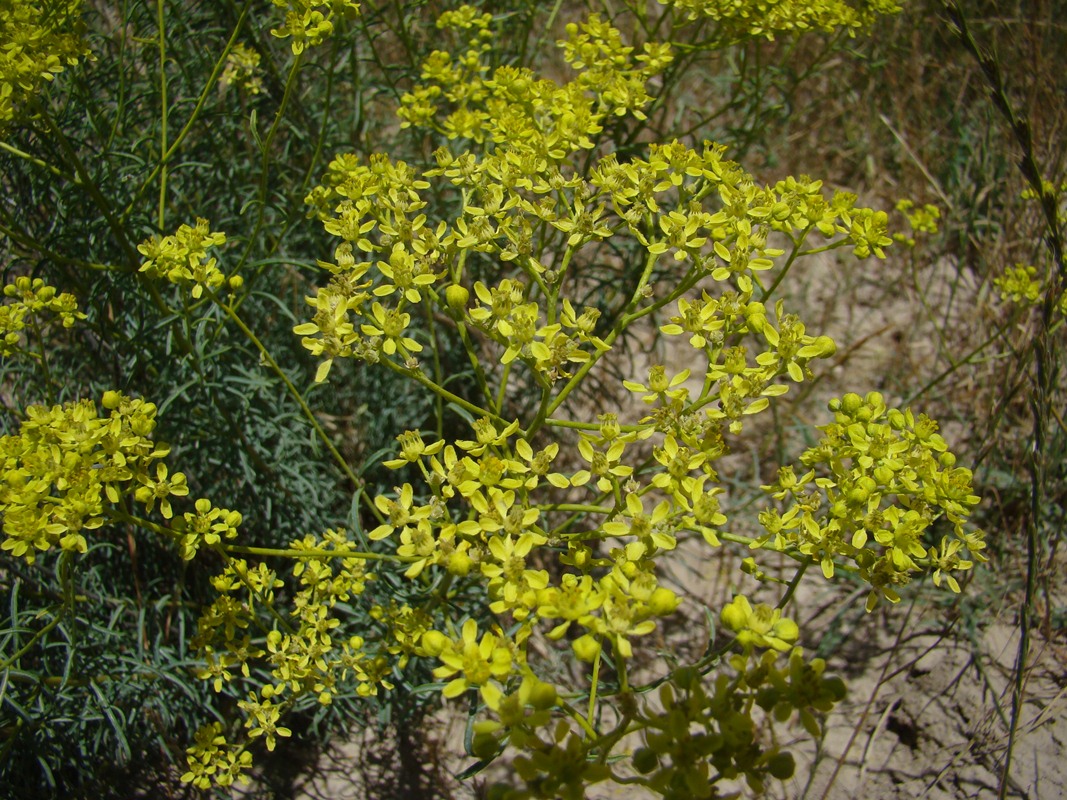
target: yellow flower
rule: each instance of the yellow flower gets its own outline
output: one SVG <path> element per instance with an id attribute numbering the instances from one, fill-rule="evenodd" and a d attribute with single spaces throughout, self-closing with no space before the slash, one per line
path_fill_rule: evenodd
<path id="1" fill-rule="evenodd" d="M 782 616 L 781 610 L 773 608 L 766 604 L 758 604 L 754 610 L 745 595 L 739 595 L 721 611 L 721 619 L 724 625 L 737 634 L 737 640 L 747 651 L 754 647 L 771 648 L 783 652 L 790 650 L 799 636 L 799 629 L 795 622 Z"/>
<path id="2" fill-rule="evenodd" d="M 158 499 L 160 506 L 160 512 L 164 518 L 169 519 L 173 516 L 173 512 L 170 501 L 171 496 L 186 496 L 190 492 L 186 482 L 186 476 L 180 472 L 168 477 L 168 469 L 165 463 L 159 462 L 156 466 L 156 475 L 154 479 L 147 475 L 137 476 L 143 485 L 135 491 L 136 500 L 145 505 L 148 512 L 152 511 Z"/>
<path id="3" fill-rule="evenodd" d="M 434 670 L 435 677 L 443 679 L 455 676 L 441 691 L 446 698 L 457 697 L 469 688 L 479 688 L 487 703 L 498 702 L 501 691 L 490 682 L 494 679 L 502 680 L 512 672 L 513 659 L 506 641 L 492 633 L 486 633 L 478 641 L 478 626 L 474 620 L 468 619 L 463 626 L 460 640 L 449 640 L 438 633 L 436 637 L 430 636 L 428 650 L 438 650 L 437 657 L 443 664 Z"/>
<path id="4" fill-rule="evenodd" d="M 368 535 L 371 540 L 379 540 L 389 537 L 397 528 L 406 533 L 412 524 L 428 519 L 431 510 L 429 506 L 413 506 L 414 493 L 411 485 L 406 483 L 397 490 L 398 496 L 396 500 L 392 500 L 381 494 L 374 499 L 374 504 L 381 512 L 387 516 L 387 521 L 373 529 Z"/>
<path id="5" fill-rule="evenodd" d="M 244 724 L 249 730 L 249 738 L 264 737 L 268 751 L 274 751 L 276 744 L 276 737 L 291 737 L 291 729 L 277 725 L 282 710 L 269 699 L 259 700 L 255 693 L 250 693 L 248 701 L 238 701 L 238 706 L 249 715 Z"/>
<path id="6" fill-rule="evenodd" d="M 374 302 L 371 311 L 371 323 L 365 323 L 361 325 L 361 330 L 367 336 L 384 337 L 381 346 L 382 351 L 388 355 L 398 354 L 407 359 L 413 354 L 422 350 L 422 346 L 412 338 L 404 336 L 404 332 L 410 323 L 411 315 L 395 309 L 385 309 L 379 302 Z"/>

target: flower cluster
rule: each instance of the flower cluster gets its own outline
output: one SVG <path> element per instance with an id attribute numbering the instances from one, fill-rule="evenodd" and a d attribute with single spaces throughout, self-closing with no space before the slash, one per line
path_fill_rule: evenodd
<path id="1" fill-rule="evenodd" d="M 280 720 L 299 698 L 310 696 L 326 706 L 345 683 L 353 685 L 358 696 L 376 695 L 380 687 L 393 688 L 387 678 L 392 666 L 387 656 L 366 651 L 362 636 L 338 637 L 336 631 L 342 625 L 343 606 L 365 592 L 366 584 L 375 578 L 345 531 L 329 529 L 320 536 L 308 535 L 291 543 L 292 552 L 298 555 L 292 573 L 299 588 L 291 593 L 292 614 L 283 615 L 277 606 L 275 592 L 285 584 L 264 562 L 252 566 L 245 559 L 229 558 L 223 571 L 211 580 L 218 597 L 201 615 L 193 643 L 203 664 L 197 675 L 220 693 L 240 675 L 249 679 L 252 664 L 265 669 L 272 677 L 236 704 L 244 713 L 248 739 L 262 738 L 268 750 L 274 750 L 278 738 L 292 735 Z M 205 773 L 197 765 L 215 763 L 205 757 L 199 740 L 186 755 L 190 770 L 182 779 L 200 786 L 197 780 Z M 267 631 L 266 636 L 252 635 L 255 629 Z M 252 763 L 240 761 L 241 769 Z M 218 516 L 226 521 L 225 509 Z"/>
<path id="2" fill-rule="evenodd" d="M 896 210 L 905 216 L 911 229 L 914 233 L 931 234 L 937 233 L 939 228 L 940 210 L 932 204 L 925 204 L 917 207 L 914 202 L 908 199 L 901 199 L 896 205 Z M 897 233 L 892 236 L 895 240 L 903 243 L 910 247 L 914 247 L 916 243 L 914 236 L 910 236 L 903 233 Z"/>
<path id="3" fill-rule="evenodd" d="M 422 173 L 384 156 L 339 155 L 306 199 L 311 211 L 339 241 L 330 262 L 319 262 L 329 281 L 307 299 L 314 317 L 293 329 L 320 363 L 317 379 L 324 380 L 337 357 L 387 363 L 471 414 L 471 436 L 428 441 L 416 430 L 398 436 L 398 454 L 384 465 L 416 477 L 372 499 L 379 524 L 366 534 L 373 542 L 390 542 L 408 580 L 427 586 L 479 586 L 489 611 L 478 618 L 391 604 L 374 612 L 386 629 L 378 651 L 400 666 L 412 658 L 433 659 L 444 697 L 477 696 L 488 716 L 475 722 L 474 753 L 490 759 L 508 743 L 520 749 L 515 768 L 525 785 L 514 797 L 582 796 L 585 785 L 614 775 L 597 752 L 604 736 L 567 703 L 576 686 L 559 687 L 535 654 L 564 649 L 592 670 L 576 688 L 596 700 L 603 664 L 611 664 L 620 693 L 637 648 L 682 601 L 659 577 L 660 565 L 684 538 L 699 538 L 712 547 L 746 538 L 727 532 L 716 465 L 747 418 L 765 410 L 793 384 L 813 379 L 813 362 L 833 355 L 836 346 L 766 295 L 784 252 L 771 242 L 792 243 L 791 259 L 812 249 L 851 248 L 856 257 L 879 256 L 892 243 L 885 213 L 858 207 L 851 193 L 824 194 L 821 182 L 801 176 L 762 187 L 717 145 L 651 144 L 644 153 L 597 155 L 595 139 L 619 109 L 636 116 L 649 100 L 638 89 L 669 62 L 669 50 L 648 45 L 639 56 L 597 17 L 569 26 L 562 47 L 579 77 L 564 86 L 504 66 L 491 73 L 482 60 L 492 18 L 466 7 L 444 15 L 440 26 L 467 42 L 461 58 L 439 51 L 424 63 L 423 80 L 405 99 L 400 118 L 470 146 L 436 151 L 437 166 Z M 716 745 L 696 767 L 680 757 L 692 743 L 678 740 L 679 756 L 633 766 L 658 788 L 683 794 L 687 782 L 743 774 L 753 784 L 792 771 L 792 761 L 773 747 L 761 748 L 752 718 L 731 697 L 725 677 L 678 723 L 650 713 L 631 730 L 645 730 L 656 747 L 695 722 Z M 721 613 L 740 650 L 737 680 L 782 721 L 798 709 L 804 722 L 840 698 L 839 685 L 794 648 L 798 627 L 779 612 L 739 597 Z M 677 372 L 654 364 L 645 377 L 622 382 L 647 411 L 636 424 L 623 424 L 611 413 L 592 421 L 558 416 L 570 392 L 605 356 L 626 327 L 659 311 L 663 334 L 685 337 L 697 357 Z M 949 493 L 965 480 L 925 421 L 901 415 L 901 428 L 940 456 L 933 470 L 915 454 L 893 476 L 893 493 L 922 515 L 923 477 Z M 607 327 L 599 310 L 572 302 L 582 265 L 622 254 L 635 263 L 617 274 L 626 294 Z M 417 360 L 429 341 L 455 334 L 470 355 L 481 396 L 458 397 Z M 827 571 L 844 554 L 788 539 L 802 514 L 786 511 L 780 535 L 754 543 L 821 561 Z M 501 398 L 519 373 L 542 398 L 533 419 L 509 419 Z M 842 441 L 836 489 L 848 495 L 871 466 Z M 938 582 L 971 565 L 949 544 L 921 561 Z M 972 498 L 967 491 L 948 512 L 974 553 L 981 538 L 961 528 Z M 885 593 L 885 567 L 861 556 L 864 577 Z M 451 191 L 456 214 L 432 221 L 431 202 Z M 773 667 L 777 653 L 789 651 L 789 667 Z M 771 650 L 749 668 L 755 649 Z M 949 508 L 940 494 L 927 506 Z"/>
<path id="4" fill-rule="evenodd" d="M 1040 305 L 1045 295 L 1045 287 L 1034 266 L 1018 263 L 1013 267 L 1006 268 L 1003 273 L 994 279 L 994 284 L 1003 302 L 1032 308 Z M 1067 316 L 1067 291 L 1063 291 L 1054 309 L 1061 315 Z"/>
<path id="5" fill-rule="evenodd" d="M 239 512 L 213 506 L 210 500 L 201 498 L 195 501 L 193 512 L 185 512 L 182 518 L 175 520 L 173 527 L 180 535 L 179 545 L 181 557 L 185 560 L 191 560 L 202 546 L 212 547 L 223 541 L 236 538 L 238 526 L 242 523 L 242 516 Z"/>
<path id="6" fill-rule="evenodd" d="M 225 89 L 231 85 L 235 85 L 252 95 L 259 94 L 263 88 L 262 79 L 258 73 L 261 57 L 259 53 L 241 43 L 237 43 L 227 56 L 226 63 L 222 73 L 219 78 L 220 89 Z"/>
<path id="7" fill-rule="evenodd" d="M 752 546 L 772 546 L 781 551 L 791 548 L 820 565 L 827 579 L 833 576 L 838 561 L 845 561 L 872 587 L 866 603 L 869 611 L 883 598 L 896 603 L 900 598 L 896 588 L 910 582 L 914 575 L 930 573 L 938 586 L 943 579 L 953 591 L 960 591 L 956 577 L 985 559 L 983 533 L 965 527 L 971 509 L 980 499 L 971 492 L 972 471 L 959 466 L 938 431 L 937 423 L 925 416 L 887 407 L 881 394 L 873 391 L 864 398 L 852 393 L 830 403 L 836 421 L 821 428 L 825 436 L 800 457 L 808 471 L 798 476 L 792 467 L 783 467 L 775 484 L 762 487 L 785 505 L 784 511 L 769 507 L 758 517 L 767 533 Z M 934 538 L 938 526 L 948 526 L 952 534 Z"/>
<path id="8" fill-rule="evenodd" d="M 591 149 L 610 118 L 626 115 L 644 119 L 643 109 L 652 101 L 647 83 L 662 72 L 672 60 L 670 45 L 648 43 L 637 56 L 633 47 L 623 44 L 620 32 L 594 14 L 584 22 L 566 26 L 567 39 L 561 41 L 565 59 L 578 73 L 575 79 L 562 85 L 538 76 L 529 69 L 503 66 L 491 72 L 483 60 L 489 49 L 491 17 L 464 6 L 441 17 L 439 26 L 460 31 L 466 49 L 459 55 L 435 50 L 423 63 L 421 82 L 402 98 L 398 113 L 404 126 L 431 128 L 451 139 L 465 139 L 477 144 L 489 143 L 522 151 L 522 157 L 558 163 L 579 149 Z"/>
<path id="9" fill-rule="evenodd" d="M 199 789 L 208 790 L 214 785 L 228 787 L 236 783 L 249 784 L 248 773 L 252 766 L 252 753 L 242 746 L 232 746 L 228 744 L 220 722 L 213 722 L 199 729 L 195 736 L 195 744 L 189 748 L 187 762 L 189 770 L 180 777 L 183 782 L 191 783 Z"/>
<path id="10" fill-rule="evenodd" d="M 205 288 L 212 292 L 227 280 L 217 266 L 217 259 L 207 253 L 209 248 L 222 246 L 226 241 L 226 234 L 210 231 L 208 220 L 197 218 L 195 226 L 182 224 L 174 234 L 161 237 L 155 234 L 136 248 L 146 258 L 139 270 L 154 278 L 163 278 L 184 288 L 191 287 L 191 294 L 194 299 L 200 299 Z"/>
<path id="11" fill-rule="evenodd" d="M 772 649 L 760 654 L 748 653 L 731 657 L 732 678 L 725 670 L 709 685 L 698 670 L 688 666 L 675 671 L 659 691 L 658 710 L 648 709 L 643 720 L 643 745 L 634 752 L 631 765 L 647 785 L 663 797 L 718 798 L 714 785 L 718 780 L 743 778 L 754 793 L 761 793 L 768 779 L 787 780 L 795 771 L 794 757 L 760 729 L 754 708 L 766 713 L 769 722 L 785 723 L 795 714 L 814 737 L 820 736 L 817 716 L 827 712 L 846 695 L 842 679 L 825 675 L 826 663 L 821 659 L 805 660 L 802 648 L 788 649 L 788 662 L 779 667 L 780 651 Z"/>
<path id="12" fill-rule="evenodd" d="M 736 433 L 742 416 L 766 408 L 767 398 L 787 390 L 773 381 L 780 373 L 802 381 L 809 361 L 834 354 L 831 340 L 808 335 L 798 319 L 777 306 L 775 320 L 753 295 L 763 290 L 759 274 L 771 270 L 782 251 L 767 244 L 772 232 L 786 233 L 800 244 L 810 235 L 823 236 L 835 247 L 851 245 L 856 256 L 879 255 L 888 243 L 885 213 L 855 207 L 855 196 L 840 192 L 826 199 L 817 180 L 789 179 L 764 189 L 712 144 L 698 151 L 677 143 L 650 146 L 649 157 L 621 162 L 611 154 L 592 164 L 588 181 L 561 166 L 525 152 L 528 144 L 503 146 L 480 159 L 468 152 L 456 157 L 444 149 L 437 152 L 439 167 L 420 176 L 406 164 L 375 155 L 366 165 L 354 156 L 339 156 L 307 201 L 329 232 L 341 238 L 332 263 L 319 262 L 333 277 L 307 301 L 315 310 L 314 320 L 294 327 L 307 349 L 322 359 L 317 379 L 324 380 L 335 357 L 357 357 L 377 362 L 384 355 L 413 370 L 423 346 L 411 332 L 413 305 L 431 305 L 500 345 L 500 363 L 524 362 L 547 387 L 590 367 L 610 348 L 610 341 L 597 335 L 598 309 L 576 307 L 559 291 L 578 252 L 606 241 L 632 240 L 649 258 L 645 281 L 632 305 L 649 298 L 648 311 L 658 307 L 650 279 L 658 259 L 666 255 L 690 269 L 689 287 L 705 275 L 730 287 L 719 297 L 677 298 L 678 315 L 663 332 L 690 335 L 690 342 L 722 365 L 713 379 L 720 385 L 721 407 L 707 412 L 712 422 L 726 421 Z M 465 202 L 458 218 L 433 224 L 424 212 L 429 179 L 443 179 L 462 192 Z M 462 283 L 475 253 L 494 256 L 517 269 L 514 276 L 473 282 L 473 295 Z M 774 351 L 739 369 L 741 352 L 723 347 L 729 337 L 758 331 Z M 378 261 L 358 260 L 360 252 L 379 254 Z"/>
<path id="13" fill-rule="evenodd" d="M 1026 306 L 1033 306 L 1039 304 L 1043 295 L 1042 284 L 1037 275 L 1035 266 L 1018 263 L 1013 267 L 1006 268 L 1002 274 L 994 279 L 994 283 L 1003 301 Z"/>
<path id="14" fill-rule="evenodd" d="M 82 0 L 13 0 L 0 4 L 0 132 L 8 127 L 30 99 L 67 66 L 77 65 L 79 59 L 90 55 L 83 39 Z"/>
<path id="15" fill-rule="evenodd" d="M 345 19 L 354 19 L 360 12 L 360 3 L 355 0 L 272 0 L 274 5 L 285 10 L 284 23 L 270 32 L 273 36 L 283 39 L 291 39 L 291 50 L 296 55 L 301 54 L 306 48 L 316 46 L 331 36 L 338 21 Z"/>
<path id="16" fill-rule="evenodd" d="M 342 624 L 336 607 L 362 594 L 373 575 L 366 570 L 366 561 L 357 555 L 346 531 L 329 529 L 319 537 L 310 535 L 292 543 L 293 552 L 304 554 L 294 564 L 293 575 L 300 587 L 292 598 L 294 613 L 284 618 L 274 609 L 275 590 L 284 584 L 263 562 L 252 567 L 243 559 L 229 559 L 223 572 L 212 580 L 219 597 L 201 616 L 194 644 L 205 664 L 199 677 L 211 681 L 217 692 L 234 679 L 235 670 L 248 677 L 250 662 L 264 659 L 274 680 L 257 691 L 259 711 L 268 700 L 272 708 L 288 708 L 299 697 L 310 694 L 323 704 L 329 704 L 339 684 L 351 678 L 359 695 L 377 694 L 379 685 L 390 686 L 385 679 L 387 662 L 363 651 L 364 640 L 357 635 L 340 641 L 331 633 Z M 274 733 L 256 722 L 258 718 L 249 706 L 246 727 L 262 730 L 270 747 Z M 248 631 L 253 627 L 267 627 L 266 639 L 252 639 Z M 267 716 L 276 721 L 273 711 Z"/>
<path id="17" fill-rule="evenodd" d="M 118 505 L 123 497 L 131 494 L 150 509 L 157 500 L 165 516 L 169 516 L 171 497 L 187 494 L 184 474 L 169 475 L 163 460 L 170 448 L 151 439 L 155 425 L 156 405 L 115 392 L 105 392 L 102 403 L 107 415 L 100 416 L 95 403 L 86 400 L 50 407 L 30 406 L 17 434 L 0 438 L 0 462 L 3 466 L 4 481 L 0 486 L 0 510 L 5 538 L 0 548 L 33 564 L 37 554 L 56 547 L 84 553 L 87 548 L 86 532 L 102 527 L 108 520 L 108 508 Z"/>
<path id="18" fill-rule="evenodd" d="M 438 677 L 450 677 L 448 697 L 474 686 L 490 698 L 499 696 L 499 687 L 525 659 L 527 640 L 538 630 L 550 641 L 561 639 L 570 629 L 575 655 L 586 661 L 598 660 L 604 643 L 622 660 L 633 657 L 631 639 L 652 633 L 658 619 L 673 613 L 679 603 L 675 593 L 659 584 L 654 571 L 654 554 L 676 547 L 675 530 L 697 522 L 690 509 L 703 501 L 703 482 L 698 479 L 680 481 L 680 504 L 661 500 L 649 514 L 640 496 L 656 489 L 628 479 L 632 470 L 617 465 L 632 435 L 622 435 L 613 421 L 605 421 L 604 430 L 614 437 L 605 453 L 603 436 L 585 438 L 580 448 L 591 466 L 567 476 L 550 468 L 560 448 L 554 443 L 538 451 L 517 435 L 517 424 L 500 427 L 486 417 L 475 424 L 475 439 L 426 446 L 416 434 L 404 434 L 407 456 L 391 463 L 395 466 L 417 461 L 424 471 L 433 494 L 427 503 L 417 504 L 412 484 L 403 484 L 394 497 L 378 496 L 374 502 L 386 521 L 368 534 L 372 540 L 394 539 L 397 554 L 410 563 L 405 575 L 415 579 L 427 569 L 439 568 L 461 578 L 480 573 L 494 614 L 520 624 L 508 634 L 487 632 L 479 642 L 473 621 L 468 621 L 459 640 L 431 630 L 422 637 L 423 650 L 444 662 Z M 597 530 L 582 534 L 542 528 L 542 509 L 552 508 L 551 494 L 585 486 L 595 477 L 597 494 L 627 494 L 621 508 L 589 506 L 607 517 Z M 607 558 L 594 558 L 588 542 L 611 537 L 620 543 Z M 533 567 L 553 557 L 566 571 L 554 580 L 548 570 Z M 714 525 L 714 514 L 704 520 Z"/>
<path id="19" fill-rule="evenodd" d="M 86 315 L 78 310 L 76 298 L 68 293 L 58 293 L 54 287 L 47 285 L 42 279 L 23 276 L 15 279 L 13 283 L 4 286 L 3 295 L 13 301 L 0 305 L 0 358 L 25 353 L 23 346 L 23 333 L 28 326 L 41 325 L 39 317 L 50 315 L 56 316 L 64 328 L 71 328 L 79 319 L 85 319 Z"/>
<path id="20" fill-rule="evenodd" d="M 753 647 L 770 648 L 780 651 L 789 651 L 799 636 L 799 629 L 795 622 L 782 616 L 782 611 L 765 604 L 758 604 L 754 609 L 744 595 L 739 595 L 721 611 L 721 619 L 724 625 L 736 634 L 738 643 L 749 652 Z"/>
<path id="21" fill-rule="evenodd" d="M 724 43 L 739 41 L 755 37 L 773 39 L 777 34 L 844 29 L 852 36 L 868 28 L 880 16 L 901 12 L 901 5 L 894 0 L 776 0 L 658 0 L 662 4 L 678 8 L 686 14 L 690 20 L 709 19 L 716 23 L 720 40 Z"/>

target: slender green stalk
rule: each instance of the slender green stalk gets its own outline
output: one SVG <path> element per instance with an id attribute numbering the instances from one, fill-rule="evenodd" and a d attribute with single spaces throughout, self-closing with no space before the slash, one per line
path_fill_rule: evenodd
<path id="1" fill-rule="evenodd" d="M 385 561 L 401 563 L 410 563 L 418 560 L 418 557 L 410 557 L 366 551 L 333 550 L 309 548 L 274 548 L 251 546 L 242 546 L 223 543 L 219 547 L 228 554 L 251 555 L 269 557 L 294 558 L 354 558 L 364 560 Z"/>
<path id="2" fill-rule="evenodd" d="M 74 185 L 81 186 L 80 178 L 76 175 L 72 175 L 51 164 L 16 147 L 4 141 L 0 141 L 0 149 L 1 149 L 37 166 L 47 170 L 57 177 Z"/>
<path id="3" fill-rule="evenodd" d="M 590 727 L 595 729 L 597 690 L 598 692 L 599 675 L 603 652 L 602 644 L 598 649 L 594 659 L 589 695 L 587 721 Z"/>
<path id="4" fill-rule="evenodd" d="M 265 221 L 270 170 L 271 153 L 274 141 L 280 129 L 280 125 L 296 90 L 297 80 L 303 61 L 305 50 L 295 56 L 286 79 L 282 98 L 266 137 L 259 141 L 260 157 L 260 178 L 256 201 L 257 207 L 256 221 L 246 243 L 246 247 L 234 268 L 234 272 L 239 272 L 247 262 L 254 247 L 257 243 Z M 253 136 L 258 138 L 258 133 L 253 128 Z M 249 124 L 255 126 L 255 120 L 251 120 Z"/>
<path id="5" fill-rule="evenodd" d="M 122 222 L 125 224 L 145 191 L 160 177 L 166 166 L 175 156 L 200 118 L 207 100 L 216 88 L 218 78 L 225 66 L 227 58 L 237 40 L 254 0 L 246 0 L 232 33 L 198 97 L 197 101 L 186 122 L 175 138 L 163 150 L 159 162 L 147 176 L 121 215 Z M 164 114 L 167 107 L 164 102 Z"/>
<path id="6" fill-rule="evenodd" d="M 334 460 L 346 475 L 354 487 L 361 488 L 365 482 L 356 475 L 347 461 L 341 454 L 323 429 L 301 393 L 281 368 L 262 342 L 237 314 L 231 304 L 222 302 L 216 295 L 212 294 L 212 298 L 228 317 L 248 339 L 257 350 L 264 361 L 281 380 Z"/>
<path id="7" fill-rule="evenodd" d="M 167 179 L 168 129 L 169 108 L 167 91 L 166 56 L 165 0 L 157 0 L 157 15 L 160 85 L 160 167 L 159 176 L 160 180 L 157 225 L 160 231 L 165 230 L 165 218 Z"/>

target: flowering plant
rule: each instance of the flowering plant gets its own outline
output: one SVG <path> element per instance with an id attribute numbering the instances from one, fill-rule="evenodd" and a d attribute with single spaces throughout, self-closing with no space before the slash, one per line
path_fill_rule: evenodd
<path id="1" fill-rule="evenodd" d="M 283 548 L 245 545 L 246 514 L 197 495 L 198 476 L 173 470 L 170 447 L 155 440 L 158 407 L 124 392 L 27 408 L 16 432 L 1 438 L 3 549 L 29 565 L 53 550 L 68 564 L 107 525 L 137 527 L 171 544 L 183 561 L 210 565 L 212 598 L 195 623 L 196 676 L 230 702 L 237 724 L 204 724 L 188 749 L 182 780 L 204 789 L 246 779 L 259 741 L 270 752 L 293 734 L 285 715 L 313 703 L 328 708 L 343 692 L 370 699 L 398 690 L 420 668 L 444 701 L 466 698 L 473 710 L 468 749 L 475 771 L 507 753 L 517 780 L 492 789 L 498 798 L 579 797 L 596 781 L 641 785 L 664 797 L 714 797 L 721 782 L 743 780 L 755 791 L 792 774 L 795 761 L 775 731 L 795 719 L 814 737 L 845 686 L 799 645 L 802 634 L 786 605 L 809 565 L 828 579 L 845 570 L 868 584 L 867 607 L 900 601 L 900 588 L 923 575 L 954 593 L 983 552 L 983 536 L 967 524 L 977 498 L 933 419 L 888 405 L 878 392 L 833 399 L 822 439 L 767 485 L 757 533 L 733 517 L 722 465 L 764 414 L 836 353 L 834 341 L 809 329 L 777 291 L 796 261 L 834 249 L 880 259 L 894 242 L 887 215 L 803 175 L 763 186 L 717 143 L 638 138 L 662 104 L 657 92 L 688 51 L 652 37 L 628 45 L 620 28 L 597 13 L 566 24 L 559 47 L 570 78 L 554 80 L 525 65 L 499 64 L 492 44 L 499 19 L 464 4 L 441 14 L 435 25 L 448 45 L 420 58 L 417 80 L 397 97 L 399 127 L 439 144 L 429 164 L 346 151 L 334 157 L 304 203 L 329 239 L 300 315 L 287 328 L 314 364 L 314 385 L 344 382 L 349 362 L 362 362 L 431 397 L 434 419 L 403 432 L 384 464 L 394 488 L 373 491 L 329 436 L 302 392 L 244 319 L 255 293 L 227 236 L 206 219 L 165 229 L 167 161 L 162 160 L 158 231 L 128 244 L 126 269 L 159 307 L 180 306 L 177 345 L 194 361 L 226 326 L 239 331 L 278 380 L 357 492 L 348 523 L 291 538 Z M 669 618 L 695 602 L 669 577 L 680 550 L 711 561 L 723 547 L 742 551 L 747 574 L 761 581 L 763 559 L 790 559 L 797 572 L 775 608 L 741 594 L 708 616 L 721 622 L 685 664 L 673 653 Z M 811 28 L 860 30 L 895 3 L 729 4 L 667 3 L 674 25 L 717 26 L 705 47 Z M 288 41 L 294 68 L 337 35 L 342 21 L 365 25 L 366 4 L 274 1 L 286 14 L 271 36 Z M 84 318 L 70 295 L 20 277 L 4 293 L 16 301 L 3 307 L 4 357 L 24 351 L 25 318 L 49 310 L 68 328 Z M 259 53 L 235 43 L 236 30 L 212 77 L 263 94 Z M 614 381 L 626 343 L 643 331 L 669 339 L 679 355 Z M 589 384 L 610 387 L 611 410 L 588 408 Z M 465 374 L 450 374 L 441 353 L 462 353 Z M 265 177 L 250 247 L 267 218 Z M 649 30 L 645 4 L 633 4 L 638 30 Z M 397 593 L 386 602 L 370 600 L 377 583 Z M 925 208 L 912 227 L 932 226 L 937 215 Z M 260 145 L 265 165 L 278 120 Z M 358 633 L 349 623 L 365 607 Z"/>

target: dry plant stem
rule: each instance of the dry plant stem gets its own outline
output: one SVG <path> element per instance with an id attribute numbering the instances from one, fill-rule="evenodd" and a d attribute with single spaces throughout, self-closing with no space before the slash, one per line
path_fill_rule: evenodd
<path id="1" fill-rule="evenodd" d="M 999 782 L 998 797 L 1003 800 L 1008 792 L 1012 758 L 1022 711 L 1030 648 L 1030 636 L 1037 583 L 1039 536 L 1042 523 L 1047 477 L 1046 440 L 1059 365 L 1049 339 L 1056 306 L 1062 292 L 1065 275 L 1062 237 L 1055 194 L 1045 188 L 1041 169 L 1038 164 L 1028 120 L 1017 115 L 1008 96 L 996 57 L 979 46 L 968 28 L 966 19 L 958 3 L 944 2 L 952 31 L 979 64 L 990 88 L 993 104 L 1006 121 L 1022 153 L 1018 167 L 1039 199 L 1044 218 L 1044 239 L 1051 253 L 1054 269 L 1046 284 L 1039 325 L 1029 345 L 1034 370 L 1029 401 L 1033 423 L 1033 439 L 1027 463 L 1030 480 L 1030 508 L 1026 524 L 1027 546 L 1027 566 L 1024 599 L 1020 609 L 1020 640 L 1015 662 L 1009 735 Z"/>

